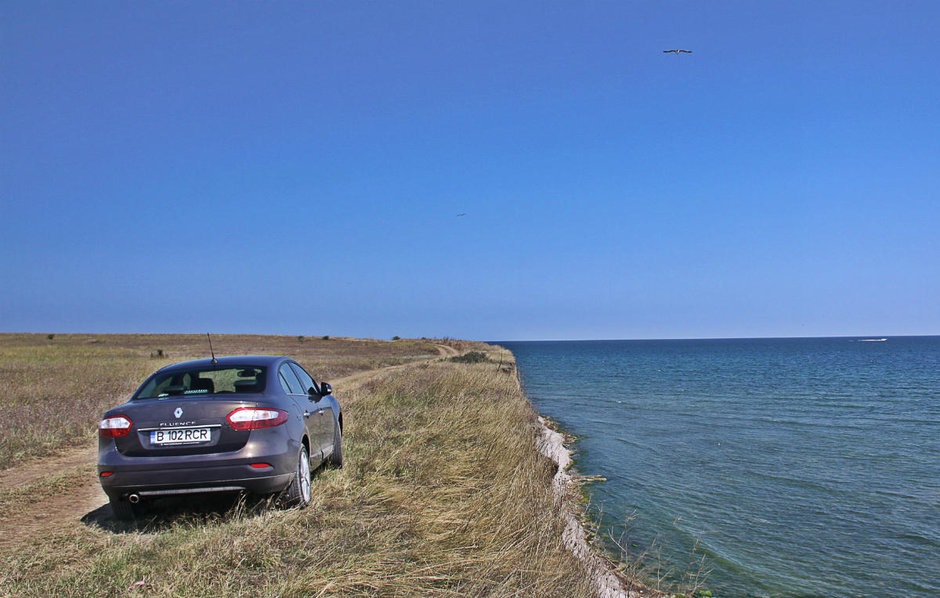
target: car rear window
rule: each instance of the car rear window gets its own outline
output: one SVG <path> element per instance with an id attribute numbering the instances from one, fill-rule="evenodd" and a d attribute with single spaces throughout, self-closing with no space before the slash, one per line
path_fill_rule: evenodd
<path id="1" fill-rule="evenodd" d="M 144 383 L 133 399 L 145 399 L 227 393 L 261 393 L 265 390 L 266 368 L 262 366 L 242 366 L 225 368 L 197 368 L 160 373 L 156 373 Z"/>

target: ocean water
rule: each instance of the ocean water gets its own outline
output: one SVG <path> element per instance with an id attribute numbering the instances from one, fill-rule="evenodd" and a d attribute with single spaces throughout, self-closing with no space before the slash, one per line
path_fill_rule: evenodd
<path id="1" fill-rule="evenodd" d="M 872 343 L 853 338 L 631 341 L 500 342 L 515 354 L 526 391 L 538 410 L 576 436 L 575 468 L 584 475 L 602 475 L 608 480 L 589 486 L 592 508 L 602 521 L 604 536 L 616 538 L 633 554 L 648 553 L 677 579 L 698 569 L 693 563 L 704 558 L 708 587 L 723 596 L 940 596 L 940 337 L 898 337 Z"/>

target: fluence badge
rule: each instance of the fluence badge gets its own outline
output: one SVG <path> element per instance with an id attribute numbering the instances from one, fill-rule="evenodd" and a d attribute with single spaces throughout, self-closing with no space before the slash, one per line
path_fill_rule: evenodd
<path id="1" fill-rule="evenodd" d="M 174 416 L 177 418 L 179 418 L 182 416 L 183 412 L 182 408 L 178 407 L 177 407 L 174 412 Z"/>

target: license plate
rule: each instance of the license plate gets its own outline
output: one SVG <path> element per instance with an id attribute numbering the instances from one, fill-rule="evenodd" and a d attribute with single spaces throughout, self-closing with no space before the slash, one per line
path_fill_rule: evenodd
<path id="1" fill-rule="evenodd" d="M 156 430 L 150 431 L 150 443 L 153 445 L 167 445 L 186 444 L 205 443 L 210 441 L 211 437 L 210 428 L 175 428 L 177 429 Z"/>

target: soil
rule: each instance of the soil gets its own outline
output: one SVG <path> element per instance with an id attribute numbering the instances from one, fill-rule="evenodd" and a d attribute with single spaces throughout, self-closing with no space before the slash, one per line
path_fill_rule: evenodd
<path id="1" fill-rule="evenodd" d="M 108 499 L 93 476 L 88 476 L 86 481 L 70 487 L 68 494 L 57 494 L 24 504 L 22 509 L 0 520 L 0 555 L 18 549 L 22 541 L 32 538 L 46 537 L 72 526 L 76 526 L 93 514 L 93 520 L 105 522 L 112 520 Z M 48 468 L 43 468 L 44 473 L 49 474 Z M 89 463 L 94 463 L 94 456 Z"/>
<path id="2" fill-rule="evenodd" d="M 96 443 L 80 447 L 70 451 L 32 461 L 23 467 L 16 467 L 0 472 L 0 492 L 6 491 L 25 486 L 41 480 L 51 474 L 57 473 L 83 465 L 95 462 L 97 449 Z"/>

